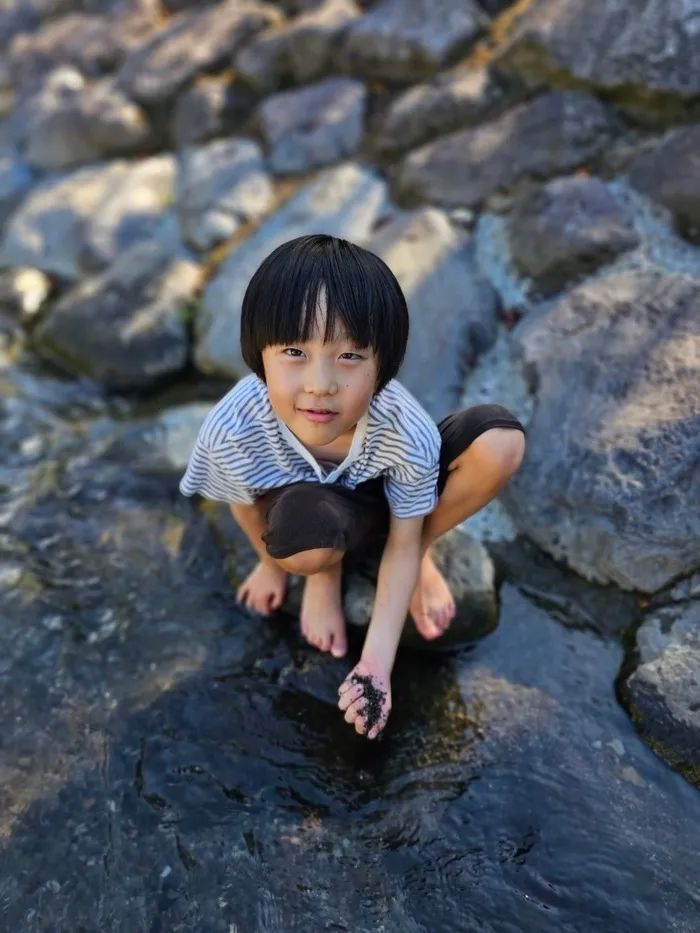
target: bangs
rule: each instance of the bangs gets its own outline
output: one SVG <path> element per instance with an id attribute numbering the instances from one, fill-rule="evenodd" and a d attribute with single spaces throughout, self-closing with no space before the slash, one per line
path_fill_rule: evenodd
<path id="1" fill-rule="evenodd" d="M 244 358 L 249 367 L 260 376 L 262 350 L 268 346 L 303 343 L 320 336 L 327 343 L 344 333 L 356 347 L 375 351 L 379 365 L 379 381 L 382 386 L 395 375 L 404 354 L 408 335 L 408 314 L 404 296 L 392 272 L 379 257 L 346 241 L 328 236 L 319 235 L 299 238 L 282 245 L 267 258 L 252 278 L 244 297 L 241 324 L 241 344 Z M 325 317 L 323 333 L 319 335 L 319 325 Z"/>

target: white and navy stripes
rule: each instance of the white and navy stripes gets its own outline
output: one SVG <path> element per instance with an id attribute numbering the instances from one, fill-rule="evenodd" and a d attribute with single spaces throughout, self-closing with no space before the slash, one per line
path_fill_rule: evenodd
<path id="1" fill-rule="evenodd" d="M 266 491 L 300 481 L 333 482 L 352 488 L 367 480 L 383 475 L 386 495 L 392 514 L 399 518 L 419 517 L 431 513 L 437 502 L 437 485 L 441 439 L 436 424 L 407 390 L 394 379 L 372 400 L 367 413 L 358 424 L 350 453 L 343 463 L 327 474 L 272 410 L 265 384 L 256 375 L 249 375 L 240 381 L 210 412 L 201 428 L 179 489 L 185 495 L 200 494 L 209 499 L 238 504 L 249 504 Z"/>

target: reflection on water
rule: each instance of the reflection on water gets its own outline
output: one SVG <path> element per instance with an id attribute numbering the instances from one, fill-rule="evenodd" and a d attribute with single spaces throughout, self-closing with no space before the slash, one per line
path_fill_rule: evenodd
<path id="1" fill-rule="evenodd" d="M 144 456 L 128 461 L 113 454 L 114 410 L 89 389 L 46 379 L 23 368 L 0 376 L 3 502 L 0 535 L 0 765 L 3 777 L 0 890 L 4 929 L 22 931 L 278 931 L 576 933 L 697 933 L 700 904 L 698 897 L 700 800 L 696 791 L 665 767 L 639 740 L 615 699 L 614 682 L 623 656 L 617 643 L 582 627 L 564 627 L 506 583 L 499 629 L 477 647 L 441 660 L 406 653 L 395 668 L 392 725 L 382 743 L 371 745 L 354 735 L 335 708 L 336 688 L 354 662 L 323 658 L 303 643 L 289 619 L 263 623 L 238 612 L 206 523 L 177 493 L 177 477 L 165 475 Z"/>

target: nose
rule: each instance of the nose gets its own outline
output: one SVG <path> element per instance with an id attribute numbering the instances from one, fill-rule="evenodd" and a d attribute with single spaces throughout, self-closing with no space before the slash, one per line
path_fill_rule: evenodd
<path id="1" fill-rule="evenodd" d="M 305 384 L 305 390 L 308 394 L 321 397 L 333 396 L 337 393 L 338 387 L 334 371 L 331 363 L 323 360 L 318 360 L 307 368 Z"/>

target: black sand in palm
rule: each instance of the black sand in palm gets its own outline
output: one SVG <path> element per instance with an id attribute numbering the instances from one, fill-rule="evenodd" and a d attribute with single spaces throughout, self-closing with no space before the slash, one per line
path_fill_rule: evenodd
<path id="1" fill-rule="evenodd" d="M 353 683 L 362 685 L 363 689 L 363 693 L 366 703 L 361 714 L 365 722 L 367 733 L 380 721 L 382 713 L 386 692 L 376 687 L 369 676 L 354 674 L 352 679 Z"/>

